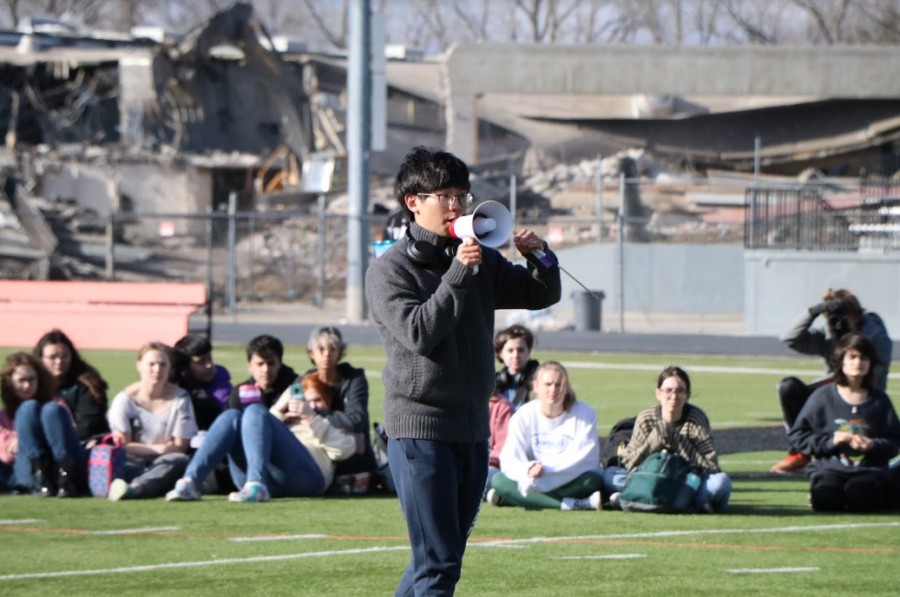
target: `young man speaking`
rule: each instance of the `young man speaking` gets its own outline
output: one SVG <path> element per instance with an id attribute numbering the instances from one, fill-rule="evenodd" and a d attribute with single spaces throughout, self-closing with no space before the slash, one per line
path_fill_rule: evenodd
<path id="1" fill-rule="evenodd" d="M 559 301 L 561 292 L 559 268 L 544 242 L 530 230 L 519 231 L 512 237 L 517 250 L 528 260 L 528 268 L 510 263 L 498 252 L 473 242 L 460 244 L 451 237 L 450 225 L 472 203 L 468 168 L 458 157 L 440 150 L 416 147 L 404 160 L 397 175 L 395 193 L 410 222 L 407 234 L 371 264 L 366 276 L 366 297 L 386 351 L 387 363 L 383 373 L 385 426 L 388 436 L 389 463 L 408 528 L 412 552 L 411 561 L 396 590 L 396 596 L 452 595 L 459 579 L 467 538 L 477 514 L 486 481 L 488 462 L 489 414 L 488 402 L 495 383 L 493 337 L 495 309 L 543 309 Z M 548 255 L 541 262 L 531 254 L 537 249 Z"/>

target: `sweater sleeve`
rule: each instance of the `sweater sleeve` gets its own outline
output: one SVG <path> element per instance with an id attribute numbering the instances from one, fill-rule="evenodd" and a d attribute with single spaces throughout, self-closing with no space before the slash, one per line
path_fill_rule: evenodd
<path id="1" fill-rule="evenodd" d="M 699 471 L 705 474 L 712 474 L 720 471 L 717 455 L 711 436 L 710 426 L 707 418 L 703 412 L 694 407 L 689 414 L 687 421 L 682 425 L 677 437 L 676 446 L 678 454 L 685 458 L 692 470 Z"/>
<path id="2" fill-rule="evenodd" d="M 833 432 L 826 422 L 827 414 L 826 401 L 827 403 L 828 392 L 836 391 L 833 383 L 817 389 L 806 402 L 789 432 L 788 437 L 792 450 L 820 458 L 826 458 L 836 453 L 835 446 L 833 442 Z"/>
<path id="3" fill-rule="evenodd" d="M 373 319 L 377 322 L 408 350 L 419 355 L 429 355 L 455 328 L 465 307 L 465 298 L 472 279 L 472 271 L 455 257 L 434 292 L 428 296 L 423 296 L 423 289 L 414 272 L 394 261 L 389 260 L 390 255 L 386 254 L 371 265 L 366 274 L 366 297 L 372 311 Z"/>
<path id="4" fill-rule="evenodd" d="M 878 429 L 877 437 L 872 438 L 873 444 L 872 448 L 866 456 L 876 462 L 887 462 L 897 454 L 900 449 L 900 420 L 888 396 L 882 392 L 878 392 L 881 394 L 879 398 L 885 406 L 884 411 L 884 415 Z"/>
<path id="5" fill-rule="evenodd" d="M 780 341 L 786 345 L 792 350 L 802 354 L 820 356 L 827 359 L 833 351 L 833 343 L 822 330 L 815 330 L 809 329 L 817 316 L 811 314 L 807 308 L 794 319 L 790 326 L 780 337 Z"/>
<path id="6" fill-rule="evenodd" d="M 498 252 L 491 250 L 491 257 L 497 260 L 495 281 L 496 309 L 523 309 L 536 310 L 546 308 L 558 303 L 561 297 L 561 279 L 558 265 L 536 268 L 532 261 L 528 261 L 527 267 L 513 264 L 507 260 Z M 545 253 L 555 262 L 556 256 L 547 248 L 545 242 Z"/>
<path id="7" fill-rule="evenodd" d="M 622 456 L 622 462 L 629 471 L 636 468 L 651 454 L 661 451 L 665 447 L 675 445 L 677 441 L 677 431 L 674 425 L 667 423 L 660 418 L 656 416 L 656 408 L 652 407 L 641 412 L 636 420 L 632 437 L 629 441 Z"/>
<path id="8" fill-rule="evenodd" d="M 330 460 L 335 461 L 344 460 L 354 455 L 356 451 L 356 441 L 353 435 L 344 432 L 332 426 L 327 419 L 321 416 L 317 416 L 310 421 L 309 426 L 314 438 L 318 445 L 326 454 Z"/>
<path id="9" fill-rule="evenodd" d="M 15 429 L 14 423 L 9 417 L 6 409 L 0 410 L 0 462 L 7 464 L 15 462 L 16 454 L 11 451 L 12 446 L 17 440 L 17 435 Z"/>
<path id="10" fill-rule="evenodd" d="M 512 480 L 519 482 L 526 479 L 528 470 L 534 461 L 530 448 L 530 441 L 531 431 L 529 423 L 530 419 L 527 415 L 528 411 L 523 408 L 516 412 L 510 419 L 506 441 L 500 453 L 500 463 L 501 471 Z"/>

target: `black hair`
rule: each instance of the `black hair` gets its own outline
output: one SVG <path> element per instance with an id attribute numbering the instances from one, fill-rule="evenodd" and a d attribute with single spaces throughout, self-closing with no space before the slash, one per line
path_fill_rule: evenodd
<path id="1" fill-rule="evenodd" d="M 534 335 L 527 327 L 516 324 L 502 330 L 495 335 L 494 344 L 495 354 L 499 362 L 502 362 L 501 356 L 501 352 L 505 344 L 509 341 L 515 339 L 523 339 L 530 353 L 533 349 L 534 345 Z"/>
<path id="2" fill-rule="evenodd" d="M 416 146 L 410 153 L 406 155 L 399 169 L 395 182 L 395 196 L 409 221 L 414 221 L 414 215 L 408 207 L 405 200 L 406 195 L 432 192 L 439 189 L 456 188 L 466 191 L 470 191 L 469 169 L 461 159 L 450 153 L 439 149 L 422 146 Z"/>
<path id="3" fill-rule="evenodd" d="M 43 359 L 43 351 L 47 345 L 61 344 L 67 348 L 71 357 L 70 366 L 63 379 L 57 381 L 57 389 L 66 387 L 78 380 L 87 387 L 95 401 L 99 403 L 105 400 L 108 388 L 108 384 L 96 369 L 83 359 L 71 340 L 61 329 L 53 329 L 45 334 L 40 338 L 33 351 L 33 355 L 39 359 Z"/>
<path id="4" fill-rule="evenodd" d="M 282 342 L 278 339 L 270 335 L 261 335 L 252 339 L 248 344 L 246 349 L 247 361 L 249 362 L 255 354 L 266 360 L 270 360 L 273 357 L 277 357 L 280 362 L 282 360 L 284 350 Z"/>
<path id="5" fill-rule="evenodd" d="M 197 334 L 188 334 L 180 339 L 174 344 L 174 348 L 189 357 L 193 357 L 205 355 L 212 352 L 212 347 L 210 341 L 204 336 Z"/>

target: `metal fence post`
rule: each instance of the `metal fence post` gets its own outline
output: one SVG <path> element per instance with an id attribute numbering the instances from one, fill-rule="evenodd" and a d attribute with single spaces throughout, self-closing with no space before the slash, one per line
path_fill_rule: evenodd
<path id="1" fill-rule="evenodd" d="M 625 225 L 625 174 L 620 172 L 619 183 L 619 206 L 617 220 L 618 227 L 617 234 L 617 295 L 619 326 L 619 333 L 625 333 L 624 316 L 624 285 L 625 281 L 624 266 L 624 247 Z"/>
<path id="2" fill-rule="evenodd" d="M 597 155 L 596 186 L 596 207 L 597 229 L 597 242 L 602 244 L 603 236 L 603 191 L 602 168 L 602 155 L 598 153 Z"/>
<path id="3" fill-rule="evenodd" d="M 115 277 L 115 211 L 110 211 L 107 221 L 106 232 L 106 249 L 105 278 L 108 281 L 114 281 Z"/>
<path id="4" fill-rule="evenodd" d="M 326 233 L 326 222 L 325 218 L 326 212 L 326 198 L 324 194 L 318 196 L 318 231 L 317 248 L 316 287 L 315 304 L 320 308 L 324 307 L 325 263 L 325 257 L 326 243 L 325 239 Z"/>
<path id="5" fill-rule="evenodd" d="M 228 212 L 228 274 L 226 306 L 226 310 L 230 315 L 235 315 L 236 309 L 236 218 L 237 196 L 236 192 L 229 193 Z"/>
<path id="6" fill-rule="evenodd" d="M 514 234 L 516 230 L 517 196 L 517 178 L 515 172 L 512 170 L 512 166 L 510 162 L 509 193 L 510 212 L 512 221 L 513 230 Z M 515 261 L 518 253 L 513 246 L 510 250 L 510 261 Z"/>
<path id="7" fill-rule="evenodd" d="M 213 209 L 211 205 L 207 211 L 206 231 L 206 244 L 207 262 L 206 283 L 207 303 L 206 307 L 207 315 L 207 337 L 212 343 L 212 307 L 214 300 L 213 256 Z"/>

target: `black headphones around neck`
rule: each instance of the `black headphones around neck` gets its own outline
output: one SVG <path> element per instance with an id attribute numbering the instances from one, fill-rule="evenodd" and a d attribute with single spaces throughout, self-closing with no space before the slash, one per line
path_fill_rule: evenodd
<path id="1" fill-rule="evenodd" d="M 412 235 L 408 226 L 406 232 L 406 237 L 407 245 L 406 250 L 407 256 L 414 264 L 425 267 L 432 267 L 441 264 L 449 263 L 452 258 L 450 254 L 446 251 L 429 242 L 422 240 L 416 240 Z"/>

